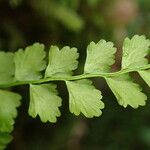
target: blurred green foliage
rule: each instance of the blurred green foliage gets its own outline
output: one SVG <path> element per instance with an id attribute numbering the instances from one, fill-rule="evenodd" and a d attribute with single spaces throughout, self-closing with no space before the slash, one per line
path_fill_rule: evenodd
<path id="1" fill-rule="evenodd" d="M 0 0 L 0 49 L 7 51 L 15 51 L 20 47 L 24 47 L 35 42 L 41 42 L 47 45 L 48 48 L 51 44 L 56 44 L 60 46 L 65 45 L 74 46 L 78 48 L 81 56 L 80 59 L 81 64 L 84 63 L 85 51 L 87 43 L 92 40 L 96 42 L 102 38 L 114 41 L 118 47 L 118 50 L 121 46 L 120 43 L 124 37 L 136 34 L 145 34 L 149 39 L 150 35 L 150 0 Z M 83 117 L 78 118 L 68 113 L 67 99 L 68 95 L 63 84 L 59 86 L 60 95 L 65 99 L 63 102 L 63 107 L 61 108 L 62 116 L 56 124 L 42 124 L 39 119 L 34 120 L 28 116 L 27 112 L 29 100 L 29 96 L 26 87 L 16 87 L 12 90 L 19 92 L 23 95 L 22 105 L 19 109 L 19 115 L 16 121 L 16 125 L 13 133 L 14 141 L 8 146 L 7 150 L 64 150 L 68 149 L 71 150 L 123 150 L 150 150 L 150 103 L 148 100 L 146 106 L 142 107 L 137 110 L 133 110 L 129 108 L 125 109 L 117 105 L 114 97 L 106 85 L 103 80 L 97 82 L 96 86 L 103 91 L 106 105 L 102 118 L 86 119 Z M 150 93 L 148 93 L 148 88 L 138 76 L 137 77 L 145 90 L 150 100 Z M 117 62 L 113 69 L 119 68 L 120 52 L 117 53 Z M 79 69 L 75 72 L 78 73 L 82 70 L 82 64 Z"/>

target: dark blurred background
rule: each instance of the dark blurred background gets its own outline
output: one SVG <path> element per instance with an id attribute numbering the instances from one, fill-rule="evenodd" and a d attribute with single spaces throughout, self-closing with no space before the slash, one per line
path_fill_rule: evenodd
<path id="1" fill-rule="evenodd" d="M 112 69 L 116 70 L 120 69 L 121 51 L 122 44 L 124 37 L 128 36 L 131 37 L 135 34 L 143 34 L 150 38 L 150 0 L 0 0 L 0 50 L 7 51 L 15 51 L 21 47 L 25 47 L 36 42 L 40 42 L 45 44 L 48 51 L 50 45 L 55 44 L 61 47 L 65 45 L 74 46 L 78 48 L 80 55 L 80 63 L 79 67 L 75 72 L 75 74 L 81 74 L 84 64 L 87 44 L 91 41 L 95 41 L 96 42 L 101 39 L 113 41 L 118 49 L 116 56 L 116 63 Z M 32 119 L 28 114 L 29 97 L 28 86 L 21 86 L 12 88 L 12 90 L 21 93 L 23 97 L 22 101 L 22 105 L 19 109 L 19 114 L 16 120 L 15 128 L 12 134 L 15 139 L 8 145 L 7 150 L 150 150 L 150 93 L 148 87 L 137 74 L 132 74 L 138 83 L 142 85 L 144 91 L 148 96 L 147 105 L 135 110 L 128 107 L 125 109 L 117 104 L 116 98 L 108 88 L 104 80 L 102 79 L 93 79 L 95 86 L 102 91 L 105 105 L 102 116 L 98 118 L 88 119 L 82 116 L 77 117 L 69 112 L 68 105 L 68 94 L 64 83 L 58 81 L 58 88 L 60 95 L 63 99 L 63 105 L 61 108 L 62 115 L 58 120 L 56 124 L 49 123 L 43 124 L 38 117 L 36 119 Z"/>

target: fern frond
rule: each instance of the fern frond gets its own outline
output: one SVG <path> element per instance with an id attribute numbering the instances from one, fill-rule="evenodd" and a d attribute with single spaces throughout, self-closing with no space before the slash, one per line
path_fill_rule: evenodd
<path id="1" fill-rule="evenodd" d="M 17 115 L 16 107 L 20 106 L 20 95 L 2 89 L 4 88 L 19 85 L 30 84 L 30 98 L 29 115 L 35 118 L 38 114 L 42 122 L 56 122 L 58 117 L 61 115 L 59 108 L 61 105 L 61 99 L 58 95 L 55 84 L 45 82 L 62 81 L 66 82 L 69 94 L 69 106 L 70 112 L 76 115 L 83 113 L 86 117 L 91 118 L 95 116 L 98 117 L 102 114 L 102 109 L 104 108 L 104 104 L 102 101 L 102 93 L 93 86 L 89 78 L 96 77 L 104 77 L 108 85 L 116 97 L 119 104 L 124 107 L 130 106 L 134 108 L 145 105 L 147 97 L 142 91 L 141 87 L 133 81 L 129 74 L 131 72 L 138 72 L 145 82 L 150 86 L 150 66 L 149 61 L 146 57 L 150 52 L 150 40 L 145 38 L 145 36 L 136 35 L 130 39 L 126 38 L 123 44 L 122 69 L 116 72 L 111 72 L 111 66 L 115 61 L 114 53 L 117 51 L 112 42 L 107 42 L 104 40 L 100 40 L 97 44 L 93 42 L 90 43 L 87 48 L 87 56 L 84 68 L 84 73 L 80 75 L 72 76 L 73 72 L 78 66 L 78 60 L 79 55 L 76 48 L 65 47 L 60 50 L 57 46 L 51 46 L 49 53 L 49 61 L 47 64 L 45 58 L 46 54 L 44 50 L 44 45 L 37 43 L 24 49 L 26 50 L 21 49 L 14 53 L 10 53 L 0 52 L 0 118 L 0 137 L 1 139 L 1 132 L 7 134 L 2 136 L 6 136 L 13 130 L 14 119 Z M 43 71 L 45 71 L 45 75 L 41 75 Z M 0 146 L 5 147 L 0 142 Z M 6 143 L 10 140 L 7 138 Z"/>

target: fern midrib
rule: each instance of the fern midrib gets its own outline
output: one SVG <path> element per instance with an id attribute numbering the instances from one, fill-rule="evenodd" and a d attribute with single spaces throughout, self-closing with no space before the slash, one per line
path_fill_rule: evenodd
<path id="1" fill-rule="evenodd" d="M 4 84 L 0 84 L 0 88 L 6 88 L 14 86 L 29 84 L 38 84 L 54 81 L 70 81 L 83 79 L 92 78 L 103 77 L 101 78 L 112 77 L 117 76 L 123 74 L 132 72 L 136 72 L 148 69 L 150 69 L 150 64 L 146 65 L 136 68 L 132 69 L 127 69 L 121 70 L 114 72 L 107 73 L 91 74 L 84 74 L 78 75 L 67 77 L 59 77 L 51 76 L 53 77 L 43 78 L 38 80 L 32 81 L 17 81 Z"/>

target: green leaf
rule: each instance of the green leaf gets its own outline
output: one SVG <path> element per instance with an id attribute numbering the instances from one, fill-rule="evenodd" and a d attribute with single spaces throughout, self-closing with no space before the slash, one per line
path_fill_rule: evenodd
<path id="1" fill-rule="evenodd" d="M 13 129 L 14 119 L 17 115 L 17 109 L 16 109 L 19 105 L 20 107 L 20 102 L 21 96 L 19 94 L 3 90 L 0 90 L 0 132 L 11 132 Z"/>
<path id="2" fill-rule="evenodd" d="M 110 78 L 106 78 L 107 84 L 108 84 L 110 88 L 113 92 L 117 99 L 118 103 L 122 106 L 126 108 L 129 105 L 134 108 L 138 108 L 139 105 L 144 106 L 145 104 L 145 100 L 147 100 L 147 96 L 143 93 L 142 94 L 141 89 L 139 85 L 133 82 L 130 76 L 128 75 L 130 74 L 125 74 L 123 75 L 122 75 Z"/>
<path id="3" fill-rule="evenodd" d="M 8 53 L 2 52 L 0 52 L 0 84 L 8 83 L 13 81 L 14 77 L 15 70 L 14 59 L 14 54 L 9 52 Z"/>
<path id="4" fill-rule="evenodd" d="M 0 132 L 0 150 L 4 150 L 6 148 L 7 144 L 11 142 L 12 138 L 11 134 L 10 136 L 9 133 L 4 133 L 6 132 L 2 133 L 4 132 Z"/>
<path id="5" fill-rule="evenodd" d="M 23 49 L 21 49 L 15 53 L 15 67 L 16 65 L 15 77 L 18 81 L 22 81 L 37 80 L 41 78 L 42 76 L 40 72 L 41 71 L 45 69 L 46 65 L 44 59 L 46 54 L 44 50 L 44 45 L 42 44 L 36 43 L 31 46 L 28 46 L 23 52 Z"/>
<path id="6" fill-rule="evenodd" d="M 78 61 L 77 60 L 79 56 L 78 52 L 77 54 L 77 49 L 75 48 L 71 48 L 67 46 L 63 47 L 60 51 L 59 48 L 56 46 L 51 46 L 49 53 L 49 62 L 48 66 L 46 70 L 45 76 L 47 77 L 54 76 L 60 76 L 58 77 L 66 76 L 70 76 L 74 73 L 71 73 L 73 72 L 71 71 L 76 69 L 78 65 Z"/>
<path id="7" fill-rule="evenodd" d="M 122 65 L 122 69 L 128 69 L 128 68 L 130 69 L 137 68 L 141 66 L 147 65 L 148 64 L 148 60 L 144 57 L 149 53 L 150 40 L 145 38 L 145 36 L 142 36 L 136 35 L 132 37 L 132 39 L 127 38 L 124 40 L 123 47 L 123 52 Z"/>
<path id="8" fill-rule="evenodd" d="M 55 123 L 57 120 L 57 116 L 58 118 L 61 114 L 59 110 L 59 108 L 61 105 L 61 101 L 62 101 L 60 97 L 56 95 L 58 94 L 56 89 L 56 85 L 52 84 L 48 84 L 36 85 L 31 84 L 30 87 L 30 98 L 29 115 L 31 115 L 34 119 L 38 114 L 42 122 L 47 122 L 47 121 Z"/>
<path id="9" fill-rule="evenodd" d="M 150 88 L 150 70 L 146 70 L 144 71 L 139 71 L 140 76 L 141 76 L 148 85 Z"/>
<path id="10" fill-rule="evenodd" d="M 54 19 L 61 23 L 62 24 L 68 29 L 75 32 L 80 31 L 84 26 L 84 20 L 78 15 L 76 11 L 75 11 L 69 7 L 63 5 L 59 2 L 58 1 L 42 0 L 32 0 L 31 3 L 34 9 L 39 12 L 45 17 L 46 17 L 47 22 L 45 23 L 50 26 L 52 23 L 52 19 Z M 55 25 L 57 26 L 56 22 Z"/>
<path id="11" fill-rule="evenodd" d="M 105 72 L 109 72 L 110 70 L 110 66 L 115 62 L 114 59 L 114 55 L 116 51 L 116 48 L 113 47 L 113 43 L 111 42 L 106 42 L 105 40 L 101 40 L 96 44 L 93 42 L 90 43 L 87 48 L 87 56 L 84 69 L 84 73 L 90 73 L 97 74 Z"/>
<path id="12" fill-rule="evenodd" d="M 80 115 L 78 114 L 83 113 L 86 117 L 91 118 L 95 116 L 97 117 L 101 115 L 102 113 L 101 109 L 105 108 L 104 107 L 104 103 L 101 101 L 102 97 L 101 92 L 98 90 L 93 86 L 91 81 L 86 79 L 82 79 L 84 80 L 72 81 L 66 81 L 67 86 L 69 93 L 69 106 L 70 112 L 75 114 L 76 115 Z"/>

